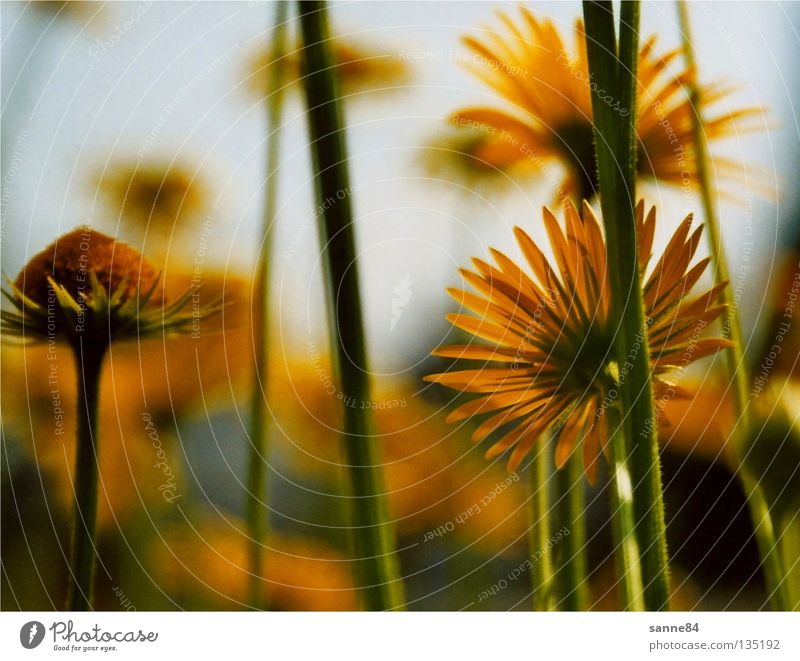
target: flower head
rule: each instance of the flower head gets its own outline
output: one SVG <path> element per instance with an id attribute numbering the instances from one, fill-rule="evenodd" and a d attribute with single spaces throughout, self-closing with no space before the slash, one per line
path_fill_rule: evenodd
<path id="1" fill-rule="evenodd" d="M 515 227 L 515 235 L 530 270 L 526 271 L 499 250 L 491 250 L 495 265 L 475 258 L 476 271 L 462 270 L 463 277 L 478 293 L 452 289 L 449 293 L 475 316 L 459 312 L 448 316 L 450 323 L 487 342 L 441 347 L 433 353 L 438 356 L 479 361 L 475 368 L 431 375 L 425 379 L 480 396 L 456 408 L 447 418 L 451 423 L 484 414 L 492 414 L 472 434 L 476 443 L 503 429 L 503 436 L 488 449 L 487 458 L 493 458 L 514 447 L 508 466 L 513 472 L 545 429 L 557 431 L 556 464 L 562 467 L 583 433 L 583 458 L 590 481 L 595 479 L 598 450 L 605 447 L 608 436 L 606 408 L 615 404 L 615 395 L 625 373 L 614 357 L 614 336 L 618 325 L 612 317 L 609 276 L 606 267 L 606 246 L 600 225 L 588 203 L 584 203 L 582 216 L 569 201 L 564 206 L 565 228 L 544 208 L 544 222 L 556 261 L 553 266 L 524 230 Z M 639 267 L 642 274 L 649 348 L 657 400 L 683 395 L 681 388 L 664 380 L 665 373 L 681 368 L 728 345 L 727 340 L 700 337 L 702 330 L 725 310 L 714 304 L 724 283 L 689 301 L 687 297 L 709 263 L 708 257 L 689 268 L 699 243 L 702 226 L 691 232 L 692 216 L 685 219 L 652 269 L 648 269 L 655 231 L 655 208 L 645 215 L 643 201 L 636 209 Z"/>
<path id="2" fill-rule="evenodd" d="M 403 84 L 408 78 L 410 73 L 409 68 L 396 54 L 383 50 L 372 45 L 340 36 L 336 36 L 332 38 L 331 49 L 337 75 L 344 96 L 387 89 Z M 281 79 L 292 84 L 301 78 L 302 46 L 296 45 L 284 56 L 276 60 L 272 47 L 259 50 L 253 54 L 249 66 L 248 80 L 250 89 L 259 97 L 264 95 L 267 88 L 266 82 L 270 67 L 279 66 L 283 68 Z"/>
<path id="3" fill-rule="evenodd" d="M 13 282 L 8 282 L 10 291 L 2 291 L 17 311 L 2 310 L 2 331 L 29 341 L 65 340 L 74 342 L 80 338 L 101 346 L 113 340 L 140 338 L 160 333 L 189 330 L 201 317 L 218 311 L 217 303 L 187 312 L 183 311 L 193 294 L 191 289 L 171 304 L 165 303 L 156 269 L 136 250 L 85 225 L 61 237 L 30 260 Z"/>
<path id="4" fill-rule="evenodd" d="M 98 182 L 98 189 L 105 197 L 116 214 L 124 221 L 128 228 L 138 233 L 145 231 L 168 237 L 194 218 L 201 217 L 208 205 L 208 194 L 202 179 L 187 166 L 155 161 L 147 163 L 120 163 L 104 172 Z"/>
<path id="5" fill-rule="evenodd" d="M 568 170 L 559 197 L 590 199 L 597 189 L 592 122 L 593 116 L 591 94 L 597 86 L 590 76 L 582 22 L 576 21 L 574 49 L 569 50 L 552 21 L 539 19 L 523 7 L 518 24 L 503 12 L 498 15 L 508 33 L 489 32 L 484 40 L 466 36 L 464 42 L 474 55 L 467 67 L 510 104 L 505 108 L 475 107 L 461 110 L 454 117 L 455 124 L 477 127 L 501 136 L 517 150 L 518 158 L 530 160 L 541 168 L 547 161 L 558 160 Z M 637 74 L 637 108 L 636 129 L 638 140 L 637 168 L 639 176 L 675 185 L 697 185 L 696 157 L 692 136 L 692 115 L 699 110 L 706 119 L 703 133 L 709 142 L 739 133 L 746 128 L 744 120 L 760 116 L 760 108 L 746 108 L 735 111 L 713 110 L 713 106 L 729 94 L 732 89 L 709 85 L 701 88 L 701 106 L 695 110 L 684 87 L 694 73 L 687 69 L 673 74 L 681 51 L 676 49 L 660 55 L 655 52 L 656 38 L 652 37 L 641 46 Z M 735 161 L 717 157 L 712 160 L 720 176 L 735 177 L 741 170 Z M 607 95 L 604 100 L 624 113 L 619 100 Z"/>
<path id="6" fill-rule="evenodd" d="M 519 178 L 532 173 L 529 161 L 519 158 L 519 152 L 507 142 L 492 136 L 484 131 L 472 128 L 451 128 L 435 138 L 426 145 L 422 162 L 429 175 L 436 178 L 444 176 L 458 182 L 470 190 L 481 189 L 499 189 Z"/>

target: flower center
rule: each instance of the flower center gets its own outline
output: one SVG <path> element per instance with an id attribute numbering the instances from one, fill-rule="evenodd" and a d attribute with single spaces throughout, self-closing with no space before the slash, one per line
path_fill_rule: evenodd
<path id="1" fill-rule="evenodd" d="M 614 361 L 612 334 L 594 323 L 584 335 L 580 343 L 576 347 L 573 342 L 563 352 L 566 363 L 566 376 L 565 381 L 571 387 L 582 393 L 588 390 L 604 394 L 616 385 L 617 379 L 611 366 Z"/>

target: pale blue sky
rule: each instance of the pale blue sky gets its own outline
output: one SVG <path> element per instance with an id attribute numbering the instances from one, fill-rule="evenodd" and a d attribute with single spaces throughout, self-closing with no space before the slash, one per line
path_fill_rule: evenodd
<path id="1" fill-rule="evenodd" d="M 272 7 L 261 3 L 118 3 L 106 5 L 89 25 L 51 18 L 24 3 L 2 3 L 3 102 L 3 271 L 13 277 L 29 256 L 75 225 L 108 216 L 91 188 L 91 175 L 117 159 L 136 159 L 136 151 L 185 161 L 212 180 L 218 198 L 213 253 L 217 263 L 238 273 L 249 273 L 258 244 L 264 170 L 264 108 L 243 89 L 241 76 L 247 54 L 268 39 Z M 454 109 L 473 102 L 494 103 L 494 97 L 455 62 L 461 35 L 492 23 L 493 11 L 515 5 L 478 2 L 381 3 L 355 2 L 330 5 L 338 32 L 355 32 L 391 51 L 414 50 L 443 55 L 417 61 L 411 89 L 352 102 L 348 107 L 353 180 L 360 188 L 355 197 L 373 360 L 378 371 L 405 370 L 423 356 L 412 340 L 420 329 L 438 327 L 440 316 L 431 319 L 432 304 L 440 305 L 443 286 L 458 283 L 456 267 L 491 244 L 513 250 L 510 226 L 523 223 L 538 235 L 537 214 L 550 195 L 545 182 L 488 199 L 428 180 L 418 163 L 420 148 Z M 744 308 L 751 322 L 759 312 L 778 237 L 777 229 L 797 205 L 796 180 L 800 157 L 794 102 L 798 99 L 798 4 L 746 3 L 694 3 L 691 7 L 701 74 L 706 81 L 741 85 L 731 105 L 758 103 L 770 109 L 774 130 L 731 140 L 724 151 L 747 159 L 783 182 L 781 199 L 737 199 L 723 205 L 723 221 L 735 271 L 746 250 L 741 240 L 749 223 L 754 233 L 754 254 L 742 281 Z M 323 320 L 316 243 L 302 107 L 295 94 L 286 112 L 276 274 L 285 339 L 317 335 Z M 645 3 L 642 12 L 643 33 L 657 32 L 665 50 L 680 43 L 674 3 Z M 675 225 L 693 202 L 674 190 L 643 188 L 641 192 L 660 205 L 666 226 Z M 581 10 L 579 2 L 526 3 L 569 29 Z M 404 317 L 390 330 L 392 288 L 410 275 L 412 294 Z"/>

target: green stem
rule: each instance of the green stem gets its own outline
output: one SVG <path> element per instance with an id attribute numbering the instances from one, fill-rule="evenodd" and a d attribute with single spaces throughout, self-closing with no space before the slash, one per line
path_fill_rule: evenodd
<path id="1" fill-rule="evenodd" d="M 782 515 L 780 541 L 786 563 L 784 581 L 785 591 L 789 601 L 785 606 L 787 610 L 800 612 L 800 515 L 796 511 Z"/>
<path id="2" fill-rule="evenodd" d="M 612 2 L 583 2 L 590 73 L 597 84 L 592 94 L 592 99 L 600 195 L 606 237 L 611 288 L 613 318 L 621 320 L 615 338 L 615 351 L 619 374 L 619 389 L 625 413 L 623 421 L 625 442 L 630 446 L 630 469 L 637 534 L 644 584 L 646 609 L 651 610 L 667 609 L 669 601 L 669 580 L 661 473 L 645 312 L 638 266 L 635 222 L 636 136 L 636 74 L 638 54 L 639 1 L 622 2 L 619 32 L 619 47 L 617 51 Z M 619 99 L 619 105 L 612 107 L 603 94 Z"/>
<path id="3" fill-rule="evenodd" d="M 624 610 L 645 611 L 644 589 L 642 578 L 641 556 L 636 533 L 636 514 L 634 506 L 633 482 L 627 463 L 628 445 L 625 440 L 625 434 L 619 411 L 616 406 L 611 406 L 606 412 L 611 444 L 611 479 L 614 538 L 617 549 L 617 566 L 620 577 L 619 585 Z"/>
<path id="4" fill-rule="evenodd" d="M 556 471 L 556 481 L 558 496 L 556 511 L 559 529 L 566 529 L 569 534 L 564 537 L 555 550 L 557 568 L 555 578 L 559 596 L 558 604 L 561 611 L 584 611 L 588 609 L 589 601 L 587 571 L 584 476 L 584 466 L 579 452 L 574 452 L 562 470 Z"/>
<path id="5" fill-rule="evenodd" d="M 86 611 L 92 609 L 93 582 L 96 553 L 95 544 L 98 494 L 99 459 L 97 451 L 97 424 L 100 380 L 102 364 L 107 346 L 89 346 L 80 341 L 72 346 L 78 374 L 77 409 L 77 437 L 74 485 L 75 496 L 70 567 L 71 582 L 68 597 L 67 609 L 71 611 Z"/>
<path id="6" fill-rule="evenodd" d="M 283 110 L 283 82 L 281 58 L 286 51 L 286 29 L 288 2 L 278 1 L 275 5 L 275 17 L 270 64 L 268 68 L 267 95 L 267 116 L 268 138 L 263 229 L 263 241 L 259 255 L 254 285 L 254 313 L 253 328 L 256 368 L 253 376 L 249 452 L 247 463 L 247 488 L 246 519 L 250 568 L 249 603 L 255 608 L 260 608 L 263 582 L 263 552 L 268 523 L 268 511 L 265 511 L 268 451 L 268 425 L 265 408 L 268 390 L 268 369 L 270 310 L 270 281 L 278 191 L 280 147 L 280 132 Z"/>
<path id="7" fill-rule="evenodd" d="M 624 610 L 646 610 L 645 595 L 642 576 L 641 556 L 636 531 L 633 483 L 627 461 L 628 449 L 620 414 L 616 406 L 611 406 L 607 411 L 611 448 L 612 506 L 614 538 L 617 551 L 617 560 L 621 598 Z"/>
<path id="8" fill-rule="evenodd" d="M 369 610 L 401 609 L 404 601 L 402 586 L 386 504 L 378 449 L 373 435 L 371 415 L 368 410 L 362 410 L 362 403 L 370 401 L 368 371 L 356 253 L 344 124 L 331 55 L 326 3 L 322 1 L 299 2 L 301 29 L 304 47 L 304 83 L 318 203 L 323 210 L 320 226 L 332 353 L 344 414 L 343 444 L 351 491 L 351 522 L 357 580 L 362 593 L 364 606 Z"/>
<path id="9" fill-rule="evenodd" d="M 553 568 L 551 546 L 549 480 L 551 473 L 548 459 L 547 439 L 544 435 L 538 448 L 533 454 L 530 466 L 530 484 L 531 488 L 529 513 L 530 517 L 528 538 L 531 572 L 533 611 L 548 611 L 553 609 Z"/>
<path id="10" fill-rule="evenodd" d="M 780 550 L 775 538 L 775 528 L 769 506 L 757 479 L 752 476 L 743 461 L 742 452 L 751 425 L 749 407 L 750 378 L 744 354 L 744 342 L 738 308 L 729 285 L 722 290 L 720 297 L 727 310 L 723 325 L 723 335 L 732 341 L 732 346 L 724 353 L 726 370 L 733 386 L 733 398 L 737 421 L 733 434 L 733 443 L 729 444 L 737 473 L 745 489 L 765 577 L 773 608 L 785 611 L 789 600 L 781 583 L 784 573 Z M 715 283 L 731 282 L 726 252 L 722 243 L 716 204 L 710 177 L 708 151 L 704 133 L 701 91 L 696 78 L 696 65 L 691 35 L 691 30 L 686 3 L 679 0 L 677 4 L 686 62 L 692 74 L 687 84 L 691 104 L 694 109 L 692 116 L 692 134 L 696 157 L 696 167 L 710 252 L 714 269 Z"/>
<path id="11" fill-rule="evenodd" d="M 739 475 L 746 493 L 758 549 L 762 562 L 762 567 L 772 609 L 779 611 L 790 610 L 790 598 L 784 581 L 785 575 L 784 566 L 780 556 L 780 546 L 776 536 L 775 524 L 763 492 L 758 483 L 750 474 L 748 469 L 742 465 L 739 469 Z"/>

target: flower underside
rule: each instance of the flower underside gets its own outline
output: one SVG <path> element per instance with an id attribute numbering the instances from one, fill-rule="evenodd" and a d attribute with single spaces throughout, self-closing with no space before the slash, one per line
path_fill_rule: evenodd
<path id="1" fill-rule="evenodd" d="M 220 300 L 202 306 L 196 303 L 198 291 L 191 288 L 173 302 L 165 301 L 159 275 L 137 250 L 87 227 L 82 227 L 64 236 L 31 259 L 14 282 L 7 280 L 8 289 L 3 289 L 2 293 L 15 309 L 1 311 L 2 332 L 29 342 L 64 340 L 73 343 L 83 341 L 102 349 L 112 341 L 144 338 L 161 334 L 182 333 L 195 330 L 199 321 L 221 310 Z M 193 309 L 186 310 L 191 300 Z"/>
<path id="2" fill-rule="evenodd" d="M 539 169 L 550 159 L 559 161 L 568 171 L 558 196 L 576 200 L 591 199 L 597 192 L 596 167 L 592 123 L 592 92 L 600 93 L 602 100 L 624 113 L 619 101 L 600 90 L 590 76 L 582 21 L 576 21 L 573 48 L 569 50 L 551 20 L 537 18 L 527 9 L 521 7 L 519 22 L 499 11 L 498 16 L 505 31 L 486 30 L 482 38 L 467 37 L 463 40 L 473 57 L 466 67 L 509 104 L 505 107 L 473 107 L 460 110 L 451 118 L 457 126 L 483 130 L 499 143 L 494 152 L 507 163 L 512 153 L 518 161 L 527 161 L 532 169 Z M 640 48 L 637 75 L 637 170 L 639 176 L 674 185 L 697 185 L 696 153 L 693 144 L 693 119 L 698 110 L 705 119 L 703 133 L 709 143 L 759 128 L 762 110 L 754 107 L 729 110 L 718 106 L 734 90 L 730 86 L 708 85 L 700 87 L 700 108 L 695 108 L 685 87 L 695 74 L 691 69 L 676 69 L 681 50 L 675 49 L 659 55 L 655 49 L 656 37 L 651 37 Z M 731 159 L 716 157 L 712 159 L 715 174 L 722 181 L 735 182 L 742 178 L 742 165 Z"/>
<path id="3" fill-rule="evenodd" d="M 448 321 L 482 341 L 443 347 L 433 352 L 438 356 L 479 362 L 474 368 L 429 375 L 426 380 L 479 396 L 458 407 L 447 417 L 451 423 L 491 413 L 473 432 L 473 442 L 499 436 L 486 454 L 490 459 L 512 449 L 508 470 L 515 470 L 544 431 L 551 429 L 557 433 L 556 464 L 562 467 L 581 439 L 585 466 L 590 481 L 595 479 L 599 451 L 605 448 L 608 437 L 606 408 L 616 404 L 616 393 L 625 376 L 626 364 L 614 355 L 614 338 L 619 323 L 611 317 L 610 285 L 606 265 L 606 244 L 600 225 L 590 206 L 584 202 L 582 216 L 571 203 L 564 203 L 564 228 L 546 208 L 542 214 L 555 261 L 553 265 L 523 229 L 515 227 L 515 236 L 527 263 L 527 271 L 499 250 L 491 249 L 494 264 L 474 258 L 475 271 L 462 269 L 463 278 L 475 291 L 452 289 L 448 292 L 470 313 L 460 312 L 448 315 Z M 691 231 L 692 217 L 688 216 L 672 237 L 659 260 L 649 269 L 656 221 L 655 208 L 645 215 L 643 201 L 636 208 L 637 239 L 647 321 L 647 340 L 656 398 L 687 396 L 681 388 L 665 379 L 665 375 L 730 344 L 724 339 L 701 337 L 703 330 L 726 309 L 715 304 L 723 283 L 692 300 L 687 297 L 710 261 L 706 258 L 689 267 L 699 244 L 701 227 Z"/>

